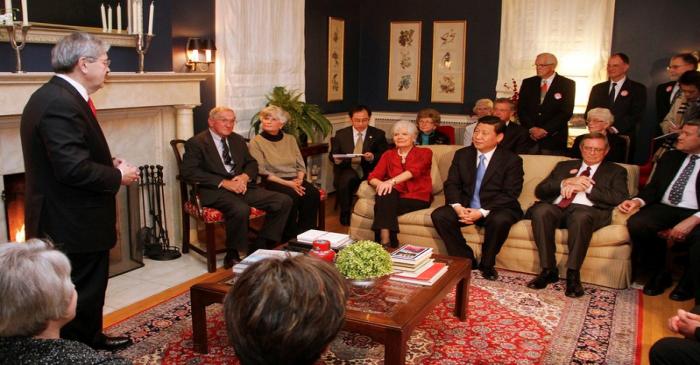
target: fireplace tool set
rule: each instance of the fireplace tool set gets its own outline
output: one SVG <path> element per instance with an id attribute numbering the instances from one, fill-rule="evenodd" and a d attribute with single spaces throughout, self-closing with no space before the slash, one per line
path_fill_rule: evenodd
<path id="1" fill-rule="evenodd" d="M 163 174 L 163 166 L 159 165 L 144 165 L 139 167 L 139 173 L 140 179 L 139 184 L 141 200 L 142 213 L 142 226 L 139 230 L 137 235 L 139 244 L 144 248 L 144 254 L 151 259 L 163 261 L 179 258 L 182 255 L 177 247 L 170 246 L 169 238 L 167 228 L 167 215 L 164 208 L 165 202 Z"/>

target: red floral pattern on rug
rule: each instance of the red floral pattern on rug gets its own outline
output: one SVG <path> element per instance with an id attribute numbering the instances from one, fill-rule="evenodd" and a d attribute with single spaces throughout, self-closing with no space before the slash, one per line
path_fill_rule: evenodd
<path id="1" fill-rule="evenodd" d="M 638 290 L 618 290 L 586 285 L 586 296 L 576 299 L 569 299 L 563 295 L 564 283 L 560 282 L 543 290 L 530 290 L 524 285 L 533 276 L 502 271 L 497 282 L 484 281 L 475 270 L 470 290 L 469 319 L 462 323 L 454 317 L 454 292 L 448 295 L 423 321 L 414 331 L 408 343 L 407 364 L 566 364 L 575 363 L 598 364 L 634 364 L 637 345 L 638 314 L 641 310 Z M 233 348 L 228 345 L 220 304 L 207 308 L 209 353 L 205 355 L 193 353 L 189 295 L 185 293 L 116 325 L 109 328 L 110 335 L 130 335 L 136 344 L 118 354 L 133 360 L 135 364 L 238 364 Z M 320 364 L 383 364 L 384 346 L 368 337 L 354 333 L 342 331 L 321 359 Z"/>

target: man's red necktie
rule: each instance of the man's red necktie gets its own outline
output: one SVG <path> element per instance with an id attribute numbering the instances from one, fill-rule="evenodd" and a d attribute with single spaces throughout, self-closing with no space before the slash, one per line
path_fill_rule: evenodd
<path id="1" fill-rule="evenodd" d="M 563 198 L 557 205 L 561 208 L 563 209 L 569 206 L 573 201 L 576 195 L 577 194 L 573 194 L 570 198 Z M 578 176 L 590 176 L 590 167 L 588 167 Z"/>
<path id="2" fill-rule="evenodd" d="M 91 98 L 88 98 L 88 104 L 94 116 L 96 117 L 96 109 L 94 104 Z"/>

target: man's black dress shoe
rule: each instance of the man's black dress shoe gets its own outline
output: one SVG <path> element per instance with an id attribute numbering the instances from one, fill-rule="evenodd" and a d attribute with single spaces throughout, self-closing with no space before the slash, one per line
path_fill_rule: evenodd
<path id="1" fill-rule="evenodd" d="M 652 276 L 643 287 L 643 294 L 650 296 L 656 296 L 662 294 L 666 289 L 672 285 L 672 280 L 670 276 L 667 272 L 659 272 Z"/>
<path id="2" fill-rule="evenodd" d="M 227 253 L 224 259 L 223 264 L 224 269 L 229 269 L 241 261 L 240 257 L 238 253 L 234 254 Z"/>
<path id="3" fill-rule="evenodd" d="M 569 269 L 571 270 L 567 270 L 567 276 L 565 294 L 568 297 L 576 298 L 584 295 L 584 290 L 581 283 L 580 278 L 580 272 L 577 270 L 573 270 Z"/>
<path id="4" fill-rule="evenodd" d="M 480 267 L 479 269 L 484 279 L 488 280 L 493 281 L 497 280 L 498 276 L 498 274 L 495 268 L 491 267 Z"/>
<path id="5" fill-rule="evenodd" d="M 123 349 L 131 345 L 134 342 L 128 337 L 123 337 L 119 336 L 115 337 L 103 336 L 103 339 L 93 344 L 93 349 L 112 351 Z"/>
<path id="6" fill-rule="evenodd" d="M 693 289 L 693 284 L 688 275 L 686 271 L 676 286 L 672 291 L 669 296 L 670 299 L 676 301 L 685 301 L 691 299 L 695 297 Z"/>
<path id="7" fill-rule="evenodd" d="M 534 289 L 541 289 L 545 288 L 548 284 L 552 283 L 556 283 L 559 279 L 558 268 L 552 269 L 543 269 L 539 275 L 529 282 L 527 283 L 527 287 Z"/>

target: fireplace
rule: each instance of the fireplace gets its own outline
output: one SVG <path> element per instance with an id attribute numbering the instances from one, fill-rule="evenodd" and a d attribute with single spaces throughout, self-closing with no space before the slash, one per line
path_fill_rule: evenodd
<path id="1" fill-rule="evenodd" d="M 24 177 L 24 173 L 4 175 L 3 177 L 5 189 L 2 193 L 2 199 L 5 204 L 5 211 L 7 230 L 7 240 L 14 242 L 24 242 L 24 196 L 25 190 Z"/>

